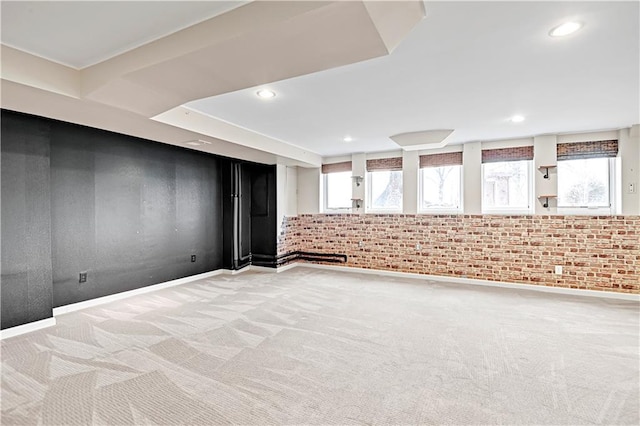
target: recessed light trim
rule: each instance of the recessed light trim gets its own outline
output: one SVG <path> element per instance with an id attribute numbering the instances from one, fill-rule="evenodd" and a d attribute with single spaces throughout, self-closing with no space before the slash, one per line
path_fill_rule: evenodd
<path id="1" fill-rule="evenodd" d="M 277 94 L 273 91 L 268 89 L 261 89 L 256 92 L 256 94 L 257 96 L 262 99 L 271 99 L 275 97 L 276 95 Z"/>
<path id="2" fill-rule="evenodd" d="M 558 26 L 557 26 L 550 30 L 549 35 L 552 37 L 563 37 L 574 33 L 582 28 L 583 24 L 581 22 L 573 21 L 569 21 L 571 22 L 566 22 Z"/>
<path id="3" fill-rule="evenodd" d="M 194 146 L 211 145 L 211 142 L 206 141 L 202 140 L 191 140 L 185 142 L 185 145 Z"/>
<path id="4" fill-rule="evenodd" d="M 514 115 L 511 119 L 512 122 L 515 123 L 519 123 L 524 121 L 525 119 L 525 117 L 521 115 Z"/>
<path id="5" fill-rule="evenodd" d="M 344 143 L 345 142 L 348 143 L 353 141 L 353 138 L 350 136 L 348 135 L 343 138 Z"/>

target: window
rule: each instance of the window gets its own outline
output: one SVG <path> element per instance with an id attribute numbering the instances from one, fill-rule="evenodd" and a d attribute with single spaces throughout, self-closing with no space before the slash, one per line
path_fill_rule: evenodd
<path id="1" fill-rule="evenodd" d="M 610 160 L 607 158 L 593 158 L 591 159 L 582 159 L 558 161 L 558 208 L 601 208 L 610 209 Z"/>
<path id="2" fill-rule="evenodd" d="M 604 141 L 558 144 L 557 148 L 558 168 L 558 211 L 566 213 L 609 214 L 613 213 L 613 184 L 615 180 L 613 174 L 618 148 L 617 141 Z"/>
<path id="3" fill-rule="evenodd" d="M 532 192 L 531 171 L 533 155 L 533 147 L 525 147 L 490 150 L 483 150 L 482 155 L 482 201 L 483 211 L 489 213 L 532 213 Z"/>
<path id="4" fill-rule="evenodd" d="M 328 212 L 347 212 L 351 210 L 352 206 L 352 181 L 351 162 L 327 164 L 322 166 L 323 180 L 323 211 Z"/>
<path id="5" fill-rule="evenodd" d="M 419 211 L 424 212 L 461 212 L 462 152 L 454 152 L 441 154 L 425 155 L 420 156 L 420 178 L 419 201 Z"/>
<path id="6" fill-rule="evenodd" d="M 371 211 L 392 212 L 401 212 L 403 207 L 402 194 L 403 194 L 402 167 L 402 157 L 392 158 L 374 160 L 367 160 L 367 209 Z"/>
<path id="7" fill-rule="evenodd" d="M 402 171 L 376 171 L 374 172 L 368 172 L 368 208 L 371 210 L 377 210 L 402 211 Z"/>

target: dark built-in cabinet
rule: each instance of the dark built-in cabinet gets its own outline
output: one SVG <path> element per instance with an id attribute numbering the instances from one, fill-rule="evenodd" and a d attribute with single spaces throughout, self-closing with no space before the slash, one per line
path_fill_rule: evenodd
<path id="1" fill-rule="evenodd" d="M 222 168 L 224 187 L 224 228 L 225 232 L 223 253 L 224 259 L 223 264 L 225 269 L 240 269 L 252 263 L 266 263 L 270 266 L 275 266 L 276 246 L 276 178 L 275 167 L 250 163 L 232 162 L 225 164 Z"/>

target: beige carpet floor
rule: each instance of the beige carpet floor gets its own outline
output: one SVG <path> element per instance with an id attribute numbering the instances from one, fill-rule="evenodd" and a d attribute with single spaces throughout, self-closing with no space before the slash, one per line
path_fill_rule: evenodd
<path id="1" fill-rule="evenodd" d="M 639 424 L 639 303 L 507 289 L 468 286 L 300 268 L 278 274 L 248 272 L 239 275 L 214 277 L 57 317 L 58 326 L 2 341 L 1 425 L 26 424 L 81 425 L 212 424 Z"/>

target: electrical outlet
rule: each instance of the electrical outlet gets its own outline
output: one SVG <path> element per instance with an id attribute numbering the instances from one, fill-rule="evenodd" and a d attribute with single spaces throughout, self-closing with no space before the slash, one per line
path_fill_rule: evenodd
<path id="1" fill-rule="evenodd" d="M 415 247 L 416 250 L 419 251 L 423 248 L 422 247 L 420 243 L 417 243 Z"/>
<path id="2" fill-rule="evenodd" d="M 87 279 L 87 272 L 81 272 L 79 275 L 79 283 L 86 283 Z"/>
<path id="3" fill-rule="evenodd" d="M 364 248 L 364 243 L 363 241 L 359 241 L 358 246 L 362 248 L 363 246 Z"/>
<path id="4" fill-rule="evenodd" d="M 562 275 L 563 271 L 563 267 L 559 265 L 556 265 L 555 268 L 555 274 L 558 275 Z"/>
<path id="5" fill-rule="evenodd" d="M 636 192 L 636 184 L 634 183 L 629 183 L 628 189 L 628 193 L 631 194 L 637 193 Z"/>
<path id="6" fill-rule="evenodd" d="M 191 255 L 191 262 L 196 262 L 196 255 Z"/>

